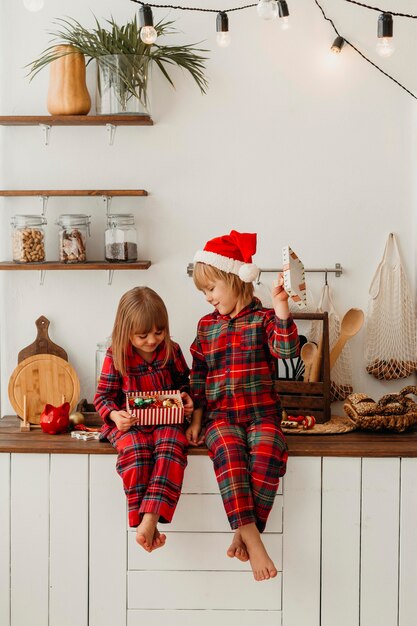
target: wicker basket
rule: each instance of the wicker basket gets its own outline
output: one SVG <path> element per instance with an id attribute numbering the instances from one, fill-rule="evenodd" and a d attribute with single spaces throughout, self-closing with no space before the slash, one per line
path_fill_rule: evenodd
<path id="1" fill-rule="evenodd" d="M 408 397 L 410 394 L 417 395 L 417 386 L 406 386 L 397 394 L 390 394 L 383 396 L 377 403 L 365 394 L 357 393 L 349 395 L 344 405 L 345 412 L 353 421 L 357 428 L 375 430 L 387 429 L 402 432 L 417 423 L 417 403 Z"/>

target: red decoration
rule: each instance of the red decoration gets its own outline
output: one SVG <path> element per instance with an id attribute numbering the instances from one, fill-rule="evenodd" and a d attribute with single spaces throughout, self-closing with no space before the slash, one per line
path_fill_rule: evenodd
<path id="1" fill-rule="evenodd" d="M 55 407 L 47 403 L 40 417 L 40 426 L 45 433 L 53 435 L 68 431 L 69 427 L 69 415 L 70 405 L 68 402 L 64 402 L 61 406 Z"/>

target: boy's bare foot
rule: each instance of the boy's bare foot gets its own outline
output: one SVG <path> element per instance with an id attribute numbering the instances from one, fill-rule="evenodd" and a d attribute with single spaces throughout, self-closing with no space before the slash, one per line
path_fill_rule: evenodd
<path id="1" fill-rule="evenodd" d="M 255 524 L 254 523 L 240 527 L 240 531 L 242 539 L 246 546 L 255 580 L 260 581 L 266 580 L 277 576 L 277 570 L 273 562 L 269 556 L 262 541 L 260 534 Z"/>
<path id="2" fill-rule="evenodd" d="M 162 546 L 166 539 L 165 535 L 160 535 L 156 527 L 159 517 L 157 514 L 145 513 L 142 518 L 141 522 L 137 528 L 136 533 L 136 542 L 147 551 L 150 552 L 158 547 Z"/>
<path id="3" fill-rule="evenodd" d="M 227 555 L 231 558 L 235 557 L 241 561 L 245 562 L 249 560 L 249 556 L 247 551 L 246 546 L 242 539 L 239 528 L 237 529 L 234 534 L 233 540 L 230 546 L 227 551 Z"/>

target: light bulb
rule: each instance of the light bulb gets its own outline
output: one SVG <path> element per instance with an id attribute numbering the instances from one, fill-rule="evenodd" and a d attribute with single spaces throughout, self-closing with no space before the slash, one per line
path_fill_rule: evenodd
<path id="1" fill-rule="evenodd" d="M 23 0 L 23 4 L 25 8 L 29 11 L 34 12 L 40 11 L 44 6 L 44 0 Z"/>
<path id="2" fill-rule="evenodd" d="M 261 19 L 267 20 L 271 20 L 275 19 L 278 15 L 278 6 L 276 0 L 259 0 L 258 4 L 256 8 L 258 14 Z"/>
<path id="3" fill-rule="evenodd" d="M 229 46 L 231 42 L 231 38 L 230 33 L 229 31 L 219 31 L 221 32 L 217 32 L 216 37 L 217 45 L 220 47 L 224 48 Z"/>
<path id="4" fill-rule="evenodd" d="M 286 30 L 290 29 L 291 25 L 288 16 L 280 18 L 280 25 L 282 30 Z"/>
<path id="5" fill-rule="evenodd" d="M 153 26 L 143 26 L 141 29 L 140 33 L 140 37 L 142 41 L 146 44 L 153 44 L 156 40 L 158 35 L 157 32 Z"/>
<path id="6" fill-rule="evenodd" d="M 343 37 L 339 36 L 337 36 L 332 45 L 331 50 L 334 54 L 339 54 L 341 51 L 343 47 L 345 42 Z"/>
<path id="7" fill-rule="evenodd" d="M 392 37 L 382 37 L 384 38 L 379 38 L 376 46 L 376 50 L 379 55 L 386 58 L 391 57 L 395 50 L 395 48 L 393 44 Z"/>

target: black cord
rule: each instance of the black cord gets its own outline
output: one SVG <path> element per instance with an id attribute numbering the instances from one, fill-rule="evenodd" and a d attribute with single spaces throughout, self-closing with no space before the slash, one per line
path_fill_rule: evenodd
<path id="1" fill-rule="evenodd" d="M 186 7 L 182 6 L 153 4 L 153 3 L 140 0 L 130 0 L 133 2 L 143 5 L 147 5 L 153 8 L 161 8 L 178 10 L 189 11 L 206 12 L 215 13 L 224 12 L 229 13 L 234 11 L 238 11 L 250 8 L 256 7 L 258 3 L 249 4 L 244 6 L 227 9 L 213 9 L 194 7 Z"/>
<path id="2" fill-rule="evenodd" d="M 381 13 L 388 13 L 393 16 L 399 17 L 403 17 L 413 19 L 417 19 L 417 15 L 414 15 L 394 12 L 390 10 L 386 9 L 383 9 L 365 4 L 357 1 L 358 0 L 345 0 L 345 3 L 346 2 L 360 6 L 369 10 L 372 10 L 377 11 Z"/>

